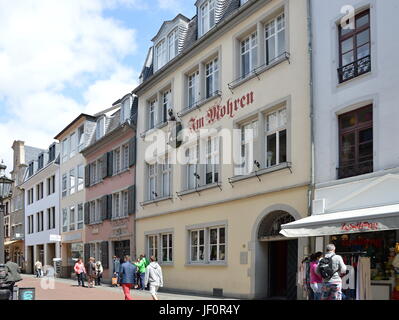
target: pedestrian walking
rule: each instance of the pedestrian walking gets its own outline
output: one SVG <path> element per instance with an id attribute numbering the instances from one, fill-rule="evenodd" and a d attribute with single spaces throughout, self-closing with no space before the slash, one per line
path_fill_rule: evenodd
<path id="1" fill-rule="evenodd" d="M 139 277 L 139 283 L 140 287 L 139 290 L 145 290 L 145 281 L 146 267 L 147 263 L 145 258 L 144 255 L 140 255 L 140 257 L 136 263 L 135 264 L 138 269 Z"/>
<path id="2" fill-rule="evenodd" d="M 335 251 L 336 249 L 334 244 L 329 244 L 326 248 L 326 253 L 324 258 L 320 260 L 317 268 L 316 269 L 317 274 L 321 276 L 323 280 L 321 300 L 342 300 L 342 281 L 341 276 L 345 275 L 347 268 L 340 255 L 336 255 Z"/>
<path id="3" fill-rule="evenodd" d="M 116 278 L 120 277 L 119 276 L 119 274 L 121 262 L 119 257 L 115 256 L 113 256 L 113 271 L 112 269 L 113 275 Z"/>
<path id="4" fill-rule="evenodd" d="M 81 284 L 83 288 L 84 287 L 85 287 L 84 281 L 85 273 L 86 275 L 86 270 L 83 262 L 81 258 L 79 258 L 75 264 L 74 266 L 74 270 L 77 276 L 78 284 L 78 288 Z"/>
<path id="5" fill-rule="evenodd" d="M 101 281 L 103 273 L 103 267 L 101 261 L 98 261 L 95 263 L 96 267 L 96 275 L 95 282 L 96 286 L 101 286 Z"/>
<path id="6" fill-rule="evenodd" d="M 151 255 L 150 260 L 151 261 L 147 269 L 145 275 L 145 285 L 146 287 L 148 283 L 149 284 L 150 290 L 150 292 L 153 298 L 153 300 L 159 300 L 158 295 L 157 297 L 157 292 L 160 287 L 163 287 L 163 279 L 162 270 L 161 266 L 157 263 L 155 257 Z"/>
<path id="7" fill-rule="evenodd" d="M 37 260 L 39 261 L 36 261 L 35 266 L 36 272 L 36 276 L 37 278 L 41 278 L 43 274 L 42 273 L 42 265 L 41 261 Z"/>
<path id="8" fill-rule="evenodd" d="M 96 270 L 95 259 L 92 257 L 90 257 L 89 261 L 87 264 L 86 271 L 87 269 L 88 283 L 88 288 L 93 288 L 94 286 L 94 281 L 96 277 Z"/>
<path id="9" fill-rule="evenodd" d="M 126 300 L 133 300 L 130 294 L 130 291 L 132 288 L 136 283 L 136 279 L 135 274 L 136 276 L 137 267 L 131 261 L 131 257 L 129 256 L 125 256 L 124 261 L 124 263 L 120 266 L 119 277 L 119 282 L 121 285 L 124 293 L 125 299 Z"/>
<path id="10" fill-rule="evenodd" d="M 323 256 L 323 252 L 319 252 L 312 254 L 310 257 L 310 286 L 314 294 L 313 296 L 313 300 L 321 300 L 321 296 L 323 280 L 322 278 L 316 271 L 319 261 Z"/>

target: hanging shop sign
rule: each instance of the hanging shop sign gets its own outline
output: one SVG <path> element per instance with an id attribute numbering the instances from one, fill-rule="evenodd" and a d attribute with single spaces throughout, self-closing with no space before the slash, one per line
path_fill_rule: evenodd
<path id="1" fill-rule="evenodd" d="M 208 109 L 204 115 L 199 117 L 193 117 L 189 120 L 188 124 L 188 128 L 192 131 L 197 131 L 203 128 L 207 125 L 210 125 L 225 118 L 225 117 L 234 118 L 238 111 L 247 107 L 254 103 L 254 92 L 251 91 L 239 98 L 235 99 L 228 99 L 226 104 L 216 104 Z"/>

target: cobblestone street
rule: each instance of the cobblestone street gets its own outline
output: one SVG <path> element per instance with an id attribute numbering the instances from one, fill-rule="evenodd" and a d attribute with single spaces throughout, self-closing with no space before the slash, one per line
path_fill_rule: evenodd
<path id="1" fill-rule="evenodd" d="M 19 288 L 36 288 L 36 300 L 124 300 L 124 296 L 121 287 L 113 288 L 106 284 L 102 285 L 101 287 L 87 288 L 77 287 L 76 281 L 65 279 L 55 279 L 54 289 L 44 289 L 50 285 L 46 278 L 37 279 L 32 275 L 23 275 L 23 280 L 17 283 Z M 185 295 L 165 293 L 159 293 L 159 299 L 164 300 L 215 300 L 214 298 Z M 147 291 L 143 292 L 132 289 L 131 293 L 133 300 L 152 300 L 150 293 Z M 44 282 L 44 286 L 40 285 Z"/>

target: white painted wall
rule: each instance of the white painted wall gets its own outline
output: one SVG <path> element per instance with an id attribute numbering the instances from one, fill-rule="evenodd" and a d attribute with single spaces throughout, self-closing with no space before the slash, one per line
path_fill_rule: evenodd
<path id="1" fill-rule="evenodd" d="M 25 195 L 25 247 L 42 244 L 53 243 L 55 242 L 50 241 L 50 235 L 60 235 L 60 209 L 59 205 L 60 203 L 59 184 L 60 186 L 59 177 L 59 165 L 53 164 L 45 168 L 40 172 L 34 175 L 27 181 L 23 185 L 25 192 L 33 187 L 34 189 L 34 197 L 35 201 L 30 205 L 28 205 L 28 200 Z M 47 209 L 55 206 L 55 220 L 56 228 L 51 230 L 47 230 Z M 36 232 L 37 228 L 36 213 L 42 211 L 44 212 L 44 231 L 38 233 Z M 55 175 L 55 192 L 47 197 L 47 179 L 53 175 Z M 41 182 L 44 182 L 44 198 L 38 201 L 36 199 L 36 185 Z M 30 215 L 34 215 L 34 234 L 28 234 L 28 218 Z M 56 256 L 60 258 L 59 243 L 56 244 Z"/>
<path id="2" fill-rule="evenodd" d="M 322 183 L 337 179 L 336 169 L 339 165 L 338 122 L 337 115 L 366 105 L 372 102 L 374 106 L 374 170 L 379 171 L 392 168 L 399 167 L 399 142 L 397 128 L 399 121 L 399 91 L 397 85 L 399 77 L 399 66 L 396 62 L 399 49 L 399 43 L 396 39 L 396 33 L 399 28 L 399 1 L 395 0 L 378 1 L 374 0 L 336 0 L 332 1 L 318 0 L 312 0 L 313 30 L 314 77 L 315 107 L 315 123 L 316 183 Z M 342 18 L 341 8 L 346 5 L 352 5 L 357 9 L 369 6 L 371 13 L 371 44 L 372 70 L 370 74 L 364 75 L 343 84 L 338 85 L 337 69 L 339 65 L 338 36 L 337 22 Z"/>

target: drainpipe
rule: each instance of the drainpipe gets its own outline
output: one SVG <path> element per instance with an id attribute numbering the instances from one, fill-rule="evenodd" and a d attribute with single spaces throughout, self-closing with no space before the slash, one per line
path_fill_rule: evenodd
<path id="1" fill-rule="evenodd" d="M 312 0 L 307 0 L 308 18 L 308 42 L 309 66 L 309 83 L 310 105 L 310 117 L 311 125 L 310 123 L 311 133 L 310 131 L 311 139 L 311 151 L 310 149 L 311 160 L 310 173 L 311 183 L 309 187 L 309 198 L 308 209 L 311 214 L 312 212 L 313 202 L 315 195 L 315 136 L 314 131 L 315 127 L 314 110 L 314 102 L 313 71 L 313 42 L 312 35 L 313 37 L 312 28 Z"/>

